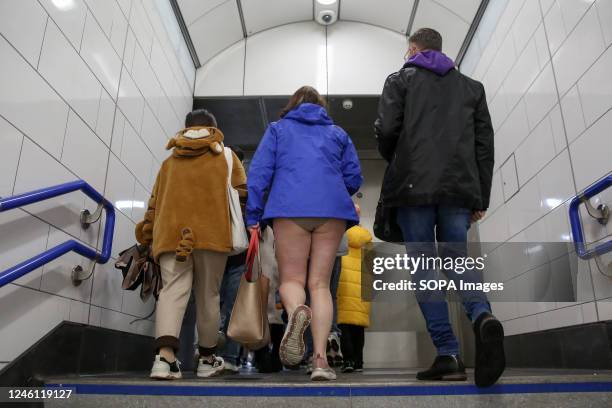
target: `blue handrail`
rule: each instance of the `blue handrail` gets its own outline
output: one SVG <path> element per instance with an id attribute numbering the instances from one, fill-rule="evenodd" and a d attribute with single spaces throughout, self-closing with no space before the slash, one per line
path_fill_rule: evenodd
<path id="1" fill-rule="evenodd" d="M 0 288 L 11 282 L 71 251 L 73 251 L 98 263 L 103 264 L 107 262 L 111 256 L 115 217 L 115 211 L 113 205 L 84 180 L 75 181 L 14 196 L 0 199 L 0 212 L 6 211 L 53 198 L 79 190 L 96 202 L 103 205 L 106 213 L 106 222 L 104 233 L 102 251 L 100 253 L 75 240 L 69 240 L 0 273 Z"/>
<path id="2" fill-rule="evenodd" d="M 606 253 L 612 251 L 612 240 L 608 241 L 593 248 L 587 249 L 582 228 L 579 212 L 579 208 L 582 203 L 608 188 L 612 185 L 612 174 L 610 174 L 585 190 L 585 191 L 577 196 L 570 202 L 569 213 L 571 227 L 576 253 L 582 259 L 587 260 Z"/>

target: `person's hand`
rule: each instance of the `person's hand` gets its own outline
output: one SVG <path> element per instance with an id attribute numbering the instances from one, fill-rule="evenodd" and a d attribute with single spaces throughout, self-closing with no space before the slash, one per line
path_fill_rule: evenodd
<path id="1" fill-rule="evenodd" d="M 471 222 L 473 223 L 481 220 L 485 217 L 486 213 L 486 211 L 480 210 L 476 210 L 472 212 Z"/>

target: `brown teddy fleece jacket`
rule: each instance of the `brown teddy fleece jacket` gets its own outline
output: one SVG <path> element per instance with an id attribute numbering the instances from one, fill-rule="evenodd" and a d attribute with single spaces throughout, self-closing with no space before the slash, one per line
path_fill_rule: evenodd
<path id="1" fill-rule="evenodd" d="M 228 171 L 223 149 L 223 133 L 217 128 L 194 127 L 183 130 L 170 140 L 166 149 L 174 149 L 171 157 L 164 161 L 158 174 L 144 219 L 136 227 L 136 238 L 139 243 L 152 246 L 153 256 L 157 261 L 162 253 L 175 252 L 177 260 L 184 261 L 194 249 L 204 249 L 219 252 L 229 252 L 232 244 L 227 184 Z M 232 151 L 233 167 L 231 182 L 233 187 L 237 189 L 242 200 L 246 199 L 246 175 L 243 167 L 236 155 Z M 184 135 L 188 132 L 192 135 L 209 135 L 195 140 Z"/>

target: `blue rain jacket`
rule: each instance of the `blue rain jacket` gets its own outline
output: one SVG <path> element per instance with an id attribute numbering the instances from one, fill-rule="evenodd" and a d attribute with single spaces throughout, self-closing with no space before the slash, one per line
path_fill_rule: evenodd
<path id="1" fill-rule="evenodd" d="M 247 180 L 248 189 L 247 214 L 247 225 L 251 226 L 261 222 L 265 224 L 275 218 L 310 217 L 345 219 L 349 227 L 358 223 L 358 218 L 351 197 L 360 189 L 363 179 L 355 147 L 346 132 L 334 124 L 323 107 L 315 104 L 303 103 L 291 111 L 282 120 L 270 124 L 250 164 Z"/>

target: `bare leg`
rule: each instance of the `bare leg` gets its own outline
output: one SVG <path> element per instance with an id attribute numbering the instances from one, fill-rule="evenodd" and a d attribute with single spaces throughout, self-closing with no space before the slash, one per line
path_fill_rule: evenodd
<path id="1" fill-rule="evenodd" d="M 316 367 L 327 368 L 326 346 L 331 327 L 333 316 L 333 305 L 330 290 L 330 283 L 332 270 L 340 242 L 347 223 L 343 220 L 331 219 L 313 231 L 312 238 L 308 279 L 308 284 L 312 313 L 311 329 L 313 338 L 314 354 Z"/>
<path id="2" fill-rule="evenodd" d="M 274 219 L 274 231 L 276 246 L 276 255 L 278 263 L 280 283 L 279 290 L 282 302 L 288 314 L 290 314 L 295 310 L 297 306 L 304 304 L 306 299 L 305 288 L 306 283 L 308 259 L 310 251 L 311 241 L 311 233 L 302 228 L 289 219 Z"/>

